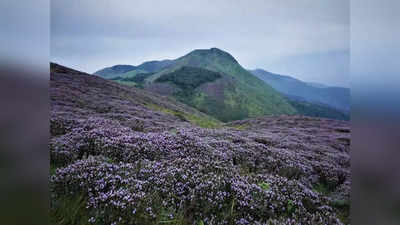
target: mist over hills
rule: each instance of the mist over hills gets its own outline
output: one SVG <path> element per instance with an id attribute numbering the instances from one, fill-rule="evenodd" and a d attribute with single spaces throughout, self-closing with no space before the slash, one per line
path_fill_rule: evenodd
<path id="1" fill-rule="evenodd" d="M 267 71 L 260 69 L 250 70 L 250 72 L 273 87 L 276 90 L 294 100 L 300 99 L 312 103 L 320 104 L 331 107 L 340 111 L 348 113 L 350 109 L 350 89 L 341 87 L 332 87 L 316 83 L 307 83 L 289 76 L 287 76 L 271 73 Z"/>

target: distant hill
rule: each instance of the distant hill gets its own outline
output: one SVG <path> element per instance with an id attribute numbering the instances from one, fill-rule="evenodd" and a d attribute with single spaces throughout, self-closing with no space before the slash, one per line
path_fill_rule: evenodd
<path id="1" fill-rule="evenodd" d="M 115 77 L 121 75 L 125 73 L 136 69 L 136 67 L 131 65 L 116 65 L 114 66 L 105 68 L 95 72 L 95 74 L 107 79 Z"/>
<path id="2" fill-rule="evenodd" d="M 334 87 L 312 82 L 307 83 L 289 76 L 274 74 L 261 69 L 246 71 L 231 54 L 217 48 L 195 50 L 179 58 L 172 60 L 151 61 L 145 62 L 137 66 L 119 65 L 98 70 L 95 74 L 107 79 L 113 80 L 121 84 L 142 88 L 166 96 L 172 96 L 176 99 L 224 122 L 263 115 L 290 114 L 300 114 L 310 116 L 349 120 L 350 92 L 349 88 Z"/>
<path id="3" fill-rule="evenodd" d="M 350 89 L 341 87 L 330 87 L 319 84 L 312 83 L 310 84 L 299 80 L 292 77 L 271 73 L 261 69 L 254 70 L 250 70 L 250 72 L 273 87 L 275 89 L 281 93 L 295 100 L 296 100 L 296 97 L 301 99 L 307 102 L 328 106 L 348 114 L 350 107 Z"/>
<path id="4" fill-rule="evenodd" d="M 330 86 L 323 84 L 315 82 L 306 82 L 308 85 L 319 88 L 325 88 L 330 87 Z"/>
<path id="5" fill-rule="evenodd" d="M 224 122 L 263 115 L 290 114 L 296 114 L 295 110 L 279 93 L 243 68 L 232 55 L 217 48 L 195 50 L 177 59 L 168 62 L 168 66 L 146 78 L 143 85 L 146 89 L 157 92 L 164 95 L 170 95 L 187 104 Z M 186 87 L 182 86 L 183 79 Z"/>
<path id="6" fill-rule="evenodd" d="M 298 113 L 299 114 L 307 116 L 316 117 L 327 118 L 341 120 L 350 120 L 350 116 L 349 114 L 336 109 L 326 105 L 315 103 L 308 102 L 303 100 L 291 98 L 287 98 L 288 102 L 295 108 Z"/>
<path id="7" fill-rule="evenodd" d="M 112 79 L 120 83 L 142 87 L 148 90 L 164 95 L 168 95 L 224 122 L 263 115 L 294 114 L 297 112 L 280 94 L 267 84 L 243 68 L 231 54 L 217 48 L 210 49 L 201 49 L 195 50 L 182 57 L 172 60 L 154 61 L 146 62 L 123 74 L 112 73 L 105 75 L 101 72 L 108 69 L 100 70 L 100 75 L 109 79 Z M 132 76 L 132 72 L 138 74 Z"/>
<path id="8" fill-rule="evenodd" d="M 99 70 L 94 73 L 95 74 L 107 79 L 111 79 L 117 77 L 131 77 L 139 73 L 148 73 L 157 72 L 172 64 L 174 60 L 164 60 L 160 61 L 151 61 L 145 62 L 137 66 L 127 65 L 117 65 Z"/>
<path id="9" fill-rule="evenodd" d="M 159 61 L 151 61 L 145 62 L 138 66 L 137 69 L 143 70 L 151 73 L 153 72 L 157 72 L 173 64 L 175 62 L 172 60 L 163 60 Z"/>

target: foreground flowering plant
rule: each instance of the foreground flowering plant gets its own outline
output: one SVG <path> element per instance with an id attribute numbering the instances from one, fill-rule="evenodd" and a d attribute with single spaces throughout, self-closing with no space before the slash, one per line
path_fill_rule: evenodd
<path id="1" fill-rule="evenodd" d="M 193 126 L 180 118 L 154 111 L 135 101 L 144 99 L 173 108 L 182 107 L 169 102 L 162 103 L 150 95 L 109 83 L 92 76 L 70 76 L 57 74 L 51 76 L 51 138 L 49 144 L 51 165 L 54 170 L 50 175 L 51 207 L 52 211 L 68 206 L 68 199 L 78 199 L 83 202 L 84 220 L 81 224 L 111 224 L 115 225 L 134 224 L 333 224 L 350 223 L 349 213 L 350 185 L 350 132 L 347 122 L 296 116 L 265 117 L 232 122 L 218 129 L 205 129 Z"/>
<path id="2" fill-rule="evenodd" d="M 272 144 L 259 143 L 263 137 L 237 130 L 181 129 L 171 132 L 145 133 L 133 131 L 115 121 L 98 118 L 89 118 L 66 134 L 51 139 L 50 146 L 52 163 L 61 166 L 50 179 L 54 199 L 66 195 L 85 194 L 87 202 L 87 207 L 91 215 L 90 221 L 94 223 L 141 224 L 157 220 L 160 214 L 168 214 L 170 222 L 181 213 L 189 220 L 198 221 L 208 224 L 231 224 L 280 223 L 293 221 L 304 224 L 340 224 L 330 203 L 330 198 L 312 190 L 315 183 L 323 182 L 333 190 L 348 190 L 349 184 L 345 182 L 349 175 L 346 170 L 324 161 L 306 160 L 315 157 L 314 153 L 295 152 L 285 149 L 276 150 Z M 342 198 L 348 197 L 348 193 L 341 193 Z"/>

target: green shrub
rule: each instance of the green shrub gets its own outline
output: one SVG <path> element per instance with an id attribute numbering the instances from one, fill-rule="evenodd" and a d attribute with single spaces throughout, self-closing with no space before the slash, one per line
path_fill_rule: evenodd
<path id="1" fill-rule="evenodd" d="M 200 68 L 192 67 L 187 67 L 185 66 L 171 73 L 165 74 L 155 80 L 155 82 L 171 82 L 181 88 L 185 90 L 192 90 L 204 83 L 211 82 L 222 77 L 219 73 L 204 69 Z"/>
<path id="2" fill-rule="evenodd" d="M 270 189 L 270 185 L 269 184 L 265 182 L 262 182 L 258 184 L 263 190 L 269 190 Z"/>
<path id="3" fill-rule="evenodd" d="M 314 191 L 324 195 L 328 195 L 330 193 L 330 189 L 329 189 L 328 185 L 321 183 L 316 183 L 318 184 L 314 185 L 313 190 Z"/>
<path id="4" fill-rule="evenodd" d="M 293 214 L 295 211 L 295 206 L 292 200 L 288 200 L 287 206 L 287 210 L 288 214 L 289 215 Z"/>
<path id="5" fill-rule="evenodd" d="M 86 203 L 85 199 L 83 195 L 76 195 L 74 196 L 62 197 L 52 202 L 52 205 L 50 211 L 50 224 L 55 225 L 84 225 L 88 224 L 89 216 L 86 207 Z"/>

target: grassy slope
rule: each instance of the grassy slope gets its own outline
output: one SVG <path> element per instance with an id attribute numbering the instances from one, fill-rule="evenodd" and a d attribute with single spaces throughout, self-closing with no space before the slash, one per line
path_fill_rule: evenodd
<path id="1" fill-rule="evenodd" d="M 294 114 L 296 111 L 282 96 L 267 84 L 251 74 L 241 66 L 237 62 L 232 56 L 225 52 L 215 48 L 207 50 L 196 50 L 182 57 L 175 60 L 176 63 L 148 78 L 148 81 L 153 82 L 161 76 L 175 71 L 184 66 L 198 67 L 225 74 L 234 78 L 234 82 L 230 85 L 225 85 L 224 90 L 224 94 L 225 98 L 223 104 L 210 96 L 206 93 L 197 93 L 195 98 L 190 101 L 198 104 L 191 104 L 198 108 L 202 105 L 204 106 L 209 105 L 212 107 L 220 109 L 218 114 L 224 114 L 218 118 L 224 121 L 228 121 L 236 119 L 242 119 L 248 117 L 253 117 L 262 115 L 281 114 Z M 217 116 L 213 112 L 211 115 Z M 229 114 L 234 114 L 234 116 L 229 116 Z"/>
<path id="2" fill-rule="evenodd" d="M 136 76 L 138 74 L 143 73 L 147 73 L 147 71 L 139 69 L 135 69 L 137 70 L 134 70 L 124 73 L 120 75 L 119 76 L 123 78 L 130 78 Z"/>
<path id="3" fill-rule="evenodd" d="M 127 65 L 116 65 L 111 67 L 107 67 L 97 71 L 93 74 L 95 74 L 102 77 L 106 79 L 112 79 L 118 77 L 124 77 L 122 78 L 132 77 L 139 73 L 151 73 L 160 71 L 174 62 L 173 60 L 163 60 L 161 61 L 148 61 L 141 64 L 137 66 Z"/>
<path id="4" fill-rule="evenodd" d="M 130 71 L 138 69 L 134 66 L 128 65 L 114 65 L 116 66 L 109 67 L 99 70 L 94 73 L 95 74 L 106 79 L 110 79 L 121 75 Z"/>
<path id="5" fill-rule="evenodd" d="M 57 102 L 67 102 L 69 107 L 63 106 L 65 113 L 71 113 L 76 114 L 75 110 L 78 109 L 85 115 L 89 114 L 93 116 L 96 112 L 98 117 L 111 117 L 116 114 L 120 114 L 122 110 L 124 114 L 120 122 L 129 121 L 128 117 L 133 121 L 140 117 L 150 117 L 150 121 L 146 120 L 145 122 L 152 123 L 158 123 L 171 127 L 175 127 L 179 125 L 183 122 L 188 122 L 194 125 L 207 128 L 220 126 L 221 122 L 195 109 L 168 97 L 160 96 L 155 93 L 133 87 L 129 87 L 107 80 L 59 65 L 51 63 L 51 85 L 52 101 Z M 123 84 L 132 84 L 132 82 L 126 82 Z M 171 124 L 171 119 L 176 122 Z M 79 91 L 74 87 L 80 87 Z M 159 111 L 163 114 L 159 116 Z"/>

